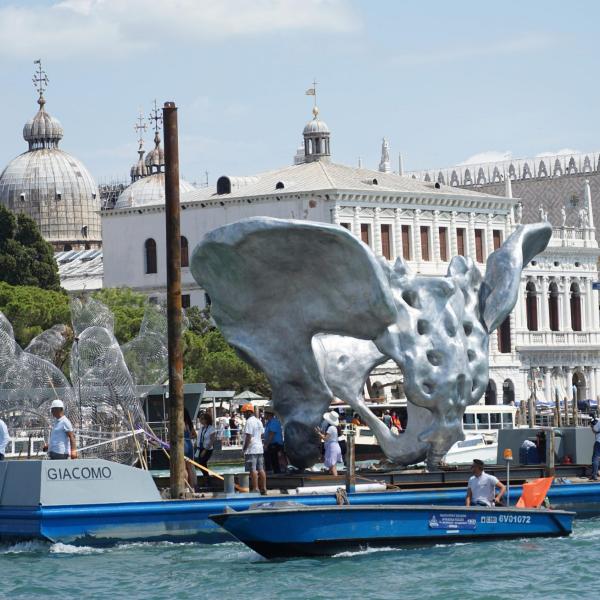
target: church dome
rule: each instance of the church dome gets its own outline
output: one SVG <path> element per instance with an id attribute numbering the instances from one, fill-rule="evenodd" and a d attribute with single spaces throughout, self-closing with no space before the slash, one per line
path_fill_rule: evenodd
<path id="1" fill-rule="evenodd" d="M 29 150 L 13 159 L 0 174 L 0 203 L 14 212 L 27 214 L 36 221 L 44 238 L 58 250 L 101 246 L 100 199 L 96 183 L 81 161 L 57 147 L 64 133 L 60 122 L 46 112 L 43 92 L 48 81 L 40 65 L 34 81 L 39 91 L 39 109 L 36 115 L 26 123 L 22 133 L 29 146 Z"/>
<path id="2" fill-rule="evenodd" d="M 304 135 L 311 134 L 330 134 L 330 130 L 326 123 L 318 118 L 319 111 L 316 105 L 313 109 L 313 118 L 308 122 L 304 128 L 303 133 Z"/>
<path id="3" fill-rule="evenodd" d="M 165 201 L 165 176 L 164 172 L 159 172 L 139 179 L 130 185 L 124 190 L 120 194 L 115 205 L 114 209 L 139 207 L 157 205 L 164 205 Z M 181 178 L 179 182 L 180 188 L 180 193 L 182 194 L 196 189 L 193 185 Z"/>
<path id="4" fill-rule="evenodd" d="M 145 164 L 149 172 L 157 172 L 164 171 L 164 166 L 165 162 L 164 155 L 164 151 L 160 144 L 160 138 L 158 132 L 156 132 L 154 140 L 155 144 L 154 148 L 146 154 Z"/>

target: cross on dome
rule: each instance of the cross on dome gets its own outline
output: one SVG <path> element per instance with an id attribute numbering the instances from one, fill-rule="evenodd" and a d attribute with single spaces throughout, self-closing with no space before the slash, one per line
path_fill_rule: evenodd
<path id="1" fill-rule="evenodd" d="M 153 127 L 156 135 L 158 133 L 163 120 L 162 115 L 159 110 L 156 99 L 154 101 L 154 107 L 151 111 L 149 117 L 149 121 L 154 121 Z"/>
<path id="2" fill-rule="evenodd" d="M 41 59 L 34 60 L 34 64 L 38 65 L 38 69 L 36 70 L 32 79 L 34 86 L 38 92 L 39 96 L 38 103 L 42 106 L 45 102 L 43 97 L 43 93 L 47 88 L 49 81 L 48 77 L 46 73 L 42 68 Z"/>

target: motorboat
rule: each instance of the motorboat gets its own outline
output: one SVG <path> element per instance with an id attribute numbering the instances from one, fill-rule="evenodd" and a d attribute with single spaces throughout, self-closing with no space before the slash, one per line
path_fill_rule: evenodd
<path id="1" fill-rule="evenodd" d="M 400 547 L 429 545 L 433 544 L 504 539 L 567 536 L 571 534 L 574 512 L 538 508 L 454 507 L 434 505 L 413 505 L 403 506 L 369 505 L 307 506 L 289 502 L 284 504 L 264 503 L 239 512 L 230 509 L 221 514 L 211 515 L 210 519 L 252 549 L 268 559 L 308 556 L 331 556 L 342 552 L 381 547 Z"/>

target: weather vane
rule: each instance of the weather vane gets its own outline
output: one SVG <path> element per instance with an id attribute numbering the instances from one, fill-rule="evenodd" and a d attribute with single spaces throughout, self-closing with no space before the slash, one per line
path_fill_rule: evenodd
<path id="1" fill-rule="evenodd" d="M 37 59 L 33 63 L 39 66 L 32 80 L 37 91 L 41 100 L 43 97 L 43 93 L 48 86 L 49 80 L 45 72 L 42 68 L 41 59 Z"/>
<path id="2" fill-rule="evenodd" d="M 317 105 L 316 96 L 317 98 L 317 87 L 318 83 L 315 78 L 313 81 L 313 87 L 310 88 L 306 90 L 305 94 L 314 97 L 314 107 L 318 106 Z"/>
<path id="3" fill-rule="evenodd" d="M 135 125 L 134 124 L 134 129 L 138 136 L 138 140 L 140 147 L 143 145 L 143 135 L 147 130 L 147 125 L 144 121 L 142 110 L 140 109 L 139 115 Z"/>
<path id="4" fill-rule="evenodd" d="M 162 116 L 159 110 L 156 99 L 154 101 L 154 107 L 151 112 L 149 116 L 149 120 L 154 122 L 154 129 L 155 133 L 159 133 L 160 125 L 162 125 Z"/>

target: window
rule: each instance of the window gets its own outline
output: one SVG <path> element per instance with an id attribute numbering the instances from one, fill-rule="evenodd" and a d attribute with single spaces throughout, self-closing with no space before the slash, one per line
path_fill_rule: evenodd
<path id="1" fill-rule="evenodd" d="M 502 231 L 500 230 L 495 230 L 497 229 L 493 230 L 493 244 L 494 250 L 495 250 L 499 249 L 502 244 Z"/>
<path id="2" fill-rule="evenodd" d="M 217 195 L 227 194 L 231 193 L 231 180 L 226 176 L 221 176 L 217 181 Z"/>
<path id="3" fill-rule="evenodd" d="M 456 232 L 457 242 L 457 251 L 458 255 L 465 256 L 465 228 L 457 228 Z"/>
<path id="4" fill-rule="evenodd" d="M 425 226 L 421 226 L 420 229 L 421 253 L 422 261 L 430 261 L 429 240 L 429 227 Z"/>
<path id="5" fill-rule="evenodd" d="M 150 238 L 145 241 L 145 274 L 153 274 L 157 273 L 157 258 L 156 243 L 154 239 Z"/>
<path id="6" fill-rule="evenodd" d="M 389 224 L 381 224 L 381 236 L 382 254 L 387 260 L 391 260 L 391 249 L 390 232 L 391 228 Z"/>
<path id="7" fill-rule="evenodd" d="M 185 309 L 189 308 L 191 306 L 190 295 L 191 294 L 182 294 L 181 298 L 182 304 L 182 308 Z"/>
<path id="8" fill-rule="evenodd" d="M 181 267 L 189 267 L 189 256 L 188 241 L 185 236 L 181 236 L 180 242 L 181 246 Z"/>
<path id="9" fill-rule="evenodd" d="M 205 303 L 205 307 L 209 308 L 211 305 L 211 299 L 209 295 L 210 294 L 205 293 L 204 296 Z"/>
<path id="10" fill-rule="evenodd" d="M 475 229 L 475 249 L 476 261 L 480 263 L 484 263 L 483 239 L 483 229 Z"/>
<path id="11" fill-rule="evenodd" d="M 411 251 L 410 234 L 411 236 L 410 229 L 409 225 L 401 225 L 402 235 L 402 255 L 405 260 L 410 260 L 411 256 L 410 249 Z"/>
<path id="12" fill-rule="evenodd" d="M 498 330 L 498 349 L 500 353 L 511 353 L 511 341 L 510 320 L 510 316 L 507 316 L 504 320 L 500 326 Z"/>
<path id="13" fill-rule="evenodd" d="M 548 304 L 550 327 L 550 331 L 559 331 L 560 326 L 559 317 L 559 303 L 558 299 L 559 295 L 558 288 L 556 282 L 551 282 L 549 289 Z"/>
<path id="14" fill-rule="evenodd" d="M 367 224 L 361 224 L 361 239 L 365 244 L 370 245 L 370 226 Z"/>
<path id="15" fill-rule="evenodd" d="M 526 307 L 527 329 L 530 331 L 538 331 L 537 305 L 537 294 L 535 284 L 530 281 L 526 287 Z"/>
<path id="16" fill-rule="evenodd" d="M 447 231 L 448 231 L 446 227 L 440 227 L 439 230 L 440 260 L 447 262 L 448 260 L 448 238 Z"/>
<path id="17" fill-rule="evenodd" d="M 340 226 L 348 230 L 351 230 L 351 224 L 346 222 L 342 222 L 344 223 L 340 223 Z"/>
<path id="18" fill-rule="evenodd" d="M 571 326 L 573 331 L 582 331 L 581 308 L 581 297 L 579 287 L 577 283 L 572 283 L 570 290 L 571 293 L 570 298 Z"/>
<path id="19" fill-rule="evenodd" d="M 70 244 L 65 244 L 63 248 L 63 251 L 71 251 L 72 249 L 72 245 Z"/>

